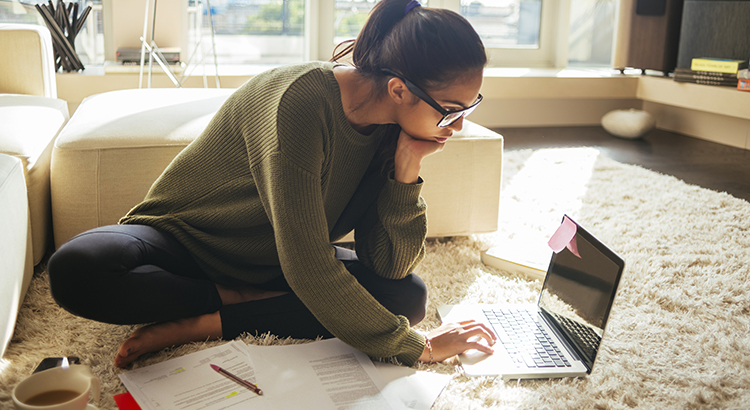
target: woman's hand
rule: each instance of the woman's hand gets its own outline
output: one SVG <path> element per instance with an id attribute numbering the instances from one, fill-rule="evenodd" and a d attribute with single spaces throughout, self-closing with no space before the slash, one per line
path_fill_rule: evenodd
<path id="1" fill-rule="evenodd" d="M 417 139 L 413 137 L 401 130 L 398 140 L 394 161 L 395 165 L 395 170 L 394 179 L 399 182 L 407 184 L 412 184 L 418 181 L 421 164 L 422 159 L 429 155 L 442 150 L 445 144 L 433 141 Z"/>
<path id="2" fill-rule="evenodd" d="M 428 333 L 427 337 L 430 341 L 432 349 L 432 358 L 430 355 L 430 349 L 426 346 L 424 351 L 419 360 L 425 362 L 441 362 L 458 354 L 464 353 L 468 350 L 473 349 L 489 354 L 495 353 L 491 346 L 495 344 L 496 337 L 490 328 L 482 323 L 471 320 L 458 323 L 451 323 L 445 324 L 434 330 Z"/>

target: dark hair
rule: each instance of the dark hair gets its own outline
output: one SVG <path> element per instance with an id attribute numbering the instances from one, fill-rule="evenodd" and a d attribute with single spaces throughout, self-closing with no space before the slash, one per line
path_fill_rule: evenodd
<path id="1" fill-rule="evenodd" d="M 376 91 L 385 92 L 384 85 L 389 77 L 382 73 L 381 69 L 386 68 L 401 74 L 426 90 L 436 90 L 446 87 L 454 81 L 475 73 L 486 65 L 487 59 L 481 39 L 467 20 L 453 11 L 435 8 L 415 7 L 405 14 L 406 7 L 410 0 L 381 0 L 373 8 L 364 26 L 356 39 L 342 43 L 337 46 L 331 61 L 337 61 L 351 54 L 352 62 L 362 75 L 376 82 Z M 341 46 L 346 46 L 341 52 L 336 52 Z"/>

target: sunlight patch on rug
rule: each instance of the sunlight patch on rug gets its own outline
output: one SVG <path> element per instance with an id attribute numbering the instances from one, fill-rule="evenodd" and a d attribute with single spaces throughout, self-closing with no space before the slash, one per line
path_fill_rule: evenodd
<path id="1" fill-rule="evenodd" d="M 0 358 L 0 376 L 2 376 L 5 371 L 10 367 L 11 363 L 10 361 L 3 358 Z"/>
<path id="2" fill-rule="evenodd" d="M 520 152 L 507 158 L 504 164 L 504 181 L 501 192 L 497 233 L 482 236 L 488 243 L 489 253 L 500 254 L 507 254 L 509 249 L 520 260 L 535 261 L 541 266 L 547 266 L 550 256 L 550 250 L 546 243 L 559 225 L 563 214 L 574 215 L 582 206 L 600 152 L 593 148 L 560 148 Z"/>

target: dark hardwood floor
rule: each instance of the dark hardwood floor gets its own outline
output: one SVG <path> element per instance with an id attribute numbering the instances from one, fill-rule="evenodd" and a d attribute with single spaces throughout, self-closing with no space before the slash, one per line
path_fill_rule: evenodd
<path id="1" fill-rule="evenodd" d="M 721 192 L 726 192 L 735 197 L 750 201 L 750 151 L 710 142 L 662 130 L 653 130 L 643 138 L 638 140 L 629 140 L 613 137 L 600 126 L 580 127 L 510 128 L 494 128 L 495 131 L 503 135 L 505 139 L 505 150 L 587 146 L 599 149 L 602 154 L 618 162 L 638 165 L 651 170 L 674 176 L 688 183 Z"/>

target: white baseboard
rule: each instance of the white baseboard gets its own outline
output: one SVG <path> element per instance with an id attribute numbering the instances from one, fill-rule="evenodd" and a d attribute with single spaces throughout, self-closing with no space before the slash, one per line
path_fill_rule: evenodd
<path id="1" fill-rule="evenodd" d="M 581 99 L 486 99 L 471 116 L 470 120 L 488 128 L 517 127 L 577 126 L 600 125 L 602 116 L 610 111 L 618 109 L 641 108 L 642 102 L 637 99 L 602 99 L 588 98 Z"/>
<path id="2" fill-rule="evenodd" d="M 645 101 L 642 106 L 644 110 L 653 114 L 657 119 L 657 128 L 678 133 L 705 140 L 743 149 L 750 150 L 750 120 L 728 116 Z"/>

